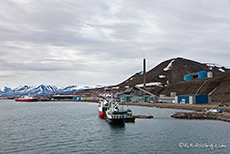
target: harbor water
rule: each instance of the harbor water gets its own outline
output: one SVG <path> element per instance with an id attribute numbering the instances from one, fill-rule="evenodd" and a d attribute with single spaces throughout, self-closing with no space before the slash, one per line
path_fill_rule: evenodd
<path id="1" fill-rule="evenodd" d="M 89 153 L 96 154 L 100 153 L 111 154 L 126 153 L 130 154 L 137 153 L 151 153 L 168 154 L 177 153 L 175 154 L 186 153 L 194 154 L 201 153 L 219 153 L 226 154 L 230 152 L 230 123 L 221 121 L 207 120 L 196 120 L 174 119 L 170 117 L 173 111 L 183 111 L 172 109 L 162 109 L 146 107 L 130 106 L 125 106 L 133 111 L 133 114 L 148 114 L 167 113 L 157 115 L 152 119 L 136 119 L 135 123 L 127 123 L 123 125 L 113 125 L 98 117 L 97 103 L 75 102 L 20 102 L 0 100 L 0 154 L 7 154 L 13 153 L 20 154 L 25 154 L 78 153 Z"/>

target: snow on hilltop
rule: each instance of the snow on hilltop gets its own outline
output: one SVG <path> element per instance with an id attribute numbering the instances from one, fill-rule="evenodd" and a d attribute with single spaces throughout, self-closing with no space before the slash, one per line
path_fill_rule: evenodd
<path id="1" fill-rule="evenodd" d="M 211 63 L 207 63 L 207 65 L 206 63 L 207 67 L 209 67 L 209 70 L 213 70 L 213 68 L 217 68 L 220 72 L 225 72 L 224 68 L 225 69 L 226 68 L 220 65 Z"/>
<path id="2" fill-rule="evenodd" d="M 166 71 L 171 70 L 172 66 L 172 64 L 175 60 L 174 58 L 168 65 L 167 67 L 162 70 Z"/>
<path id="3" fill-rule="evenodd" d="M 154 86 L 159 87 L 160 85 L 165 86 L 176 83 L 184 81 L 184 76 L 191 73 L 196 73 L 201 71 L 205 71 L 207 72 L 211 71 L 213 74 L 213 76 L 217 75 L 217 74 L 225 72 L 230 71 L 230 69 L 226 68 L 223 66 L 212 63 L 202 63 L 187 59 L 179 57 L 175 58 L 173 58 L 162 62 L 153 68 L 146 72 L 146 84 L 150 83 L 149 84 L 149 86 Z M 143 74 L 141 70 L 139 73 L 136 73 L 131 76 L 116 86 L 118 86 L 122 89 L 123 88 L 124 90 L 127 86 L 131 87 L 134 85 L 142 84 L 143 82 Z M 155 84 L 157 83 L 162 83 L 160 84 Z"/>

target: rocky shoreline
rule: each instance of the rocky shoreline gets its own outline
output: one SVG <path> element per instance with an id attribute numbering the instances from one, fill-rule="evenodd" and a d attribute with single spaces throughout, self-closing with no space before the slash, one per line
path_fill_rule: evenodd
<path id="1" fill-rule="evenodd" d="M 151 107 L 162 108 L 179 109 L 189 110 L 198 111 L 205 111 L 209 109 L 222 109 L 223 112 L 229 112 L 230 114 L 230 107 L 220 107 L 216 104 L 181 104 L 165 103 L 140 103 L 126 102 L 122 102 L 118 104 L 122 105 L 126 105 L 139 106 Z"/>
<path id="2" fill-rule="evenodd" d="M 159 103 L 140 103 L 122 102 L 124 103 L 120 103 L 120 105 L 127 105 L 140 106 L 151 107 L 162 108 L 179 109 L 188 110 L 192 110 L 195 112 L 178 112 L 171 116 L 174 118 L 191 119 L 202 119 L 219 120 L 229 122 L 230 122 L 230 107 L 220 107 L 216 104 L 177 104 Z M 213 113 L 205 112 L 210 109 L 217 109 L 217 110 L 221 109 L 223 113 Z"/>
<path id="3" fill-rule="evenodd" d="M 229 122 L 230 122 L 230 117 L 228 113 L 216 113 L 200 112 L 178 112 L 176 113 L 170 117 L 182 119 L 203 119 L 218 120 Z"/>

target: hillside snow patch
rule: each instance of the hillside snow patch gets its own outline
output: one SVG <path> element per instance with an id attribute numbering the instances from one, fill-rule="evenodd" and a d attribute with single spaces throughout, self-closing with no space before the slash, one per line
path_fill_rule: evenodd
<path id="1" fill-rule="evenodd" d="M 221 72 L 225 72 L 225 70 L 221 68 L 219 68 L 220 73 Z"/>
<path id="2" fill-rule="evenodd" d="M 151 83 L 146 83 L 146 86 L 157 86 L 162 87 L 162 83 L 160 82 L 149 82 Z M 135 86 L 142 87 L 143 87 L 143 84 L 138 84 Z"/>
<path id="3" fill-rule="evenodd" d="M 163 79 L 161 78 L 166 78 L 166 76 L 164 75 L 159 75 L 159 78 Z"/>
<path id="4" fill-rule="evenodd" d="M 175 59 L 171 61 L 166 68 L 162 69 L 165 71 L 171 70 L 172 64 L 175 60 Z"/>

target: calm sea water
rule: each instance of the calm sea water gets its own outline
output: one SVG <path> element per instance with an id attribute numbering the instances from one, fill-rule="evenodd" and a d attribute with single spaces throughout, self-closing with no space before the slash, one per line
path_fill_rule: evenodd
<path id="1" fill-rule="evenodd" d="M 0 153 L 36 154 L 65 153 L 91 153 L 96 154 L 103 153 L 107 154 L 126 153 L 157 153 L 162 154 L 166 153 L 170 154 L 189 153 L 230 153 L 230 123 L 220 121 L 206 120 L 182 120 L 170 118 L 171 113 L 158 115 L 153 119 L 136 119 L 136 123 L 127 123 L 124 125 L 112 125 L 98 117 L 97 104 L 93 103 L 77 102 L 30 102 L 20 103 L 13 101 L 0 101 Z M 158 109 L 154 108 L 129 106 L 128 108 L 132 110 L 134 114 L 153 114 L 166 112 L 179 111 L 170 109 Z"/>

